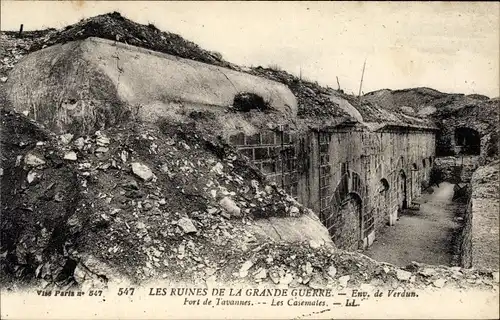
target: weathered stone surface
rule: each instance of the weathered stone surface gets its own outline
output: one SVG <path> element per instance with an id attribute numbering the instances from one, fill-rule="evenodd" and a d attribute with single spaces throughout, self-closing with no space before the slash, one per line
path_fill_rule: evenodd
<path id="1" fill-rule="evenodd" d="M 150 168 L 142 163 L 141 163 L 136 162 L 132 163 L 132 172 L 137 176 L 143 180 L 148 181 L 152 179 L 154 175 Z"/>
<path id="2" fill-rule="evenodd" d="M 225 198 L 221 199 L 219 203 L 222 208 L 228 213 L 232 216 L 237 217 L 241 217 L 241 210 L 232 199 L 228 197 L 223 197 Z"/>
<path id="3" fill-rule="evenodd" d="M 60 135 L 59 138 L 62 143 L 66 145 L 70 143 L 73 138 L 73 134 L 69 133 L 65 133 L 67 134 Z"/>
<path id="4" fill-rule="evenodd" d="M 447 281 L 441 278 L 440 278 L 438 279 L 437 279 L 433 281 L 433 285 L 438 288 L 440 288 L 444 287 L 444 286 L 446 282 Z"/>
<path id="5" fill-rule="evenodd" d="M 408 281 L 412 275 L 412 273 L 410 272 L 399 269 L 397 269 L 396 272 L 397 279 L 403 281 Z"/>
<path id="6" fill-rule="evenodd" d="M 72 161 L 76 161 L 77 159 L 77 154 L 73 151 L 72 151 L 65 153 L 64 158 L 64 159 Z"/>
<path id="7" fill-rule="evenodd" d="M 339 284 L 343 287 L 347 287 L 348 282 L 350 279 L 350 275 L 344 275 L 346 276 L 341 276 L 338 280 Z"/>
<path id="8" fill-rule="evenodd" d="M 337 268 L 336 270 L 335 266 L 331 266 L 328 268 L 328 272 L 327 272 L 330 277 L 334 278 L 337 273 Z"/>
<path id="9" fill-rule="evenodd" d="M 46 162 L 39 156 L 35 154 L 29 153 L 25 156 L 24 161 L 24 163 L 28 166 L 32 167 L 36 167 L 44 165 Z"/>
<path id="10" fill-rule="evenodd" d="M 177 222 L 178 226 L 182 229 L 184 233 L 196 233 L 197 231 L 197 230 L 191 219 L 185 217 L 183 218 L 182 218 Z"/>

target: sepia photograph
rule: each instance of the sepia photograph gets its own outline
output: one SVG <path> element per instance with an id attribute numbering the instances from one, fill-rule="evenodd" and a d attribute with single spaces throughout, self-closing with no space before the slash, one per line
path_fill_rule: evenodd
<path id="1" fill-rule="evenodd" d="M 230 1 L 81 1 L 2 1 L 0 25 L 0 191 L 0 319 L 499 319 L 499 218 L 500 2 Z"/>

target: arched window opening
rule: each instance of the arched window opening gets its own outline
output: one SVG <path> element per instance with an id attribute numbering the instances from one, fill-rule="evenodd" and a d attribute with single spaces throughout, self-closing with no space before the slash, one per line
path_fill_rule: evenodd
<path id="1" fill-rule="evenodd" d="M 480 149 L 481 145 L 480 136 L 479 132 L 473 129 L 465 127 L 455 128 L 455 146 L 459 149 L 455 151 L 459 154 L 470 155 L 480 155 Z"/>
<path id="2" fill-rule="evenodd" d="M 422 164 L 423 168 L 426 168 L 426 159 L 424 159 L 426 158 L 422 159 Z"/>
<path id="3" fill-rule="evenodd" d="M 379 193 L 381 193 L 385 192 L 389 190 L 389 183 L 387 179 L 383 178 L 380 180 Z"/>
<path id="4" fill-rule="evenodd" d="M 417 171 L 418 169 L 418 167 L 416 163 L 413 163 L 412 166 L 412 171 Z"/>

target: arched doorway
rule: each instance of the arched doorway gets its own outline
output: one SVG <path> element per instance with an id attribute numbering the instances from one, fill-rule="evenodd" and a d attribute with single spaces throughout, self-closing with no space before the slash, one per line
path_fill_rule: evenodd
<path id="1" fill-rule="evenodd" d="M 467 155 L 480 155 L 481 141 L 479 132 L 473 129 L 465 127 L 460 127 L 455 129 L 454 137 L 455 139 L 455 145 L 457 148 L 456 153 Z"/>
<path id="2" fill-rule="evenodd" d="M 407 200 L 407 178 L 405 173 L 404 170 L 400 170 L 400 173 L 398 177 L 399 178 L 398 189 L 398 207 L 401 209 L 405 209 L 408 207 Z"/>
<path id="3" fill-rule="evenodd" d="M 339 208 L 338 214 L 339 220 L 335 234 L 336 236 L 334 241 L 339 248 L 350 251 L 354 251 L 363 247 L 362 234 L 362 201 L 358 194 L 351 192 L 346 195 Z"/>

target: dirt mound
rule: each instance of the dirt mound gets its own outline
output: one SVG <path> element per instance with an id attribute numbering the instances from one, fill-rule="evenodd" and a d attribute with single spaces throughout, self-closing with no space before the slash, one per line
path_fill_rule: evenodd
<path id="1" fill-rule="evenodd" d="M 220 66 L 230 66 L 231 64 L 223 60 L 220 54 L 208 51 L 174 33 L 166 32 L 161 31 L 151 24 L 147 25 L 138 24 L 122 16 L 118 12 L 114 12 L 85 19 L 75 24 L 67 26 L 62 30 L 54 30 L 47 33 L 41 38 L 37 38 L 29 48 L 30 51 L 36 51 L 48 46 L 56 44 L 63 44 L 72 41 L 85 39 L 89 37 L 98 37 L 141 47 L 185 58 L 199 61 Z"/>
<path id="2" fill-rule="evenodd" d="M 297 98 L 298 102 L 298 116 L 302 118 L 319 117 L 317 118 L 326 117 L 339 118 L 338 121 L 352 120 L 352 118 L 337 105 L 329 99 L 331 89 L 320 86 L 316 83 L 304 81 L 293 75 L 285 71 L 268 68 L 256 67 L 247 71 L 255 75 L 273 80 L 287 85 Z"/>
<path id="3" fill-rule="evenodd" d="M 462 94 L 455 94 L 445 93 L 429 88 L 421 87 L 423 88 L 414 88 L 399 90 L 391 90 L 387 89 L 371 92 L 364 95 L 362 99 L 378 104 L 387 110 L 402 111 L 408 114 L 418 114 L 425 117 L 431 115 L 434 117 L 439 117 L 451 112 L 456 112 L 466 107 L 475 106 L 479 106 L 484 102 L 488 102 L 491 98 L 477 94 L 466 95 Z M 428 112 L 431 108 L 432 112 Z"/>
<path id="4" fill-rule="evenodd" d="M 366 95 L 360 98 L 355 96 L 346 94 L 341 91 L 321 86 L 317 83 L 302 80 L 295 76 L 284 71 L 267 68 L 258 67 L 250 70 L 253 74 L 280 82 L 287 85 L 297 98 L 298 102 L 298 117 L 304 119 L 335 119 L 336 124 L 346 123 L 365 122 L 377 123 L 385 125 L 401 125 L 427 127 L 433 127 L 432 123 L 423 119 L 414 113 L 410 115 L 405 114 L 402 110 L 393 107 L 392 103 L 378 103 L 378 98 L 373 100 L 369 99 L 365 99 Z M 348 105 L 348 109 L 344 111 L 345 105 Z"/>

